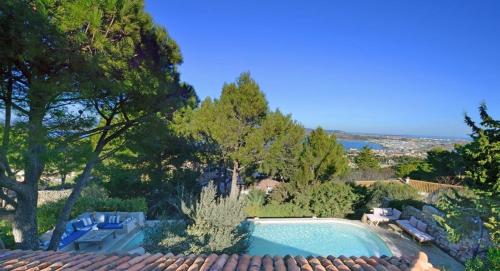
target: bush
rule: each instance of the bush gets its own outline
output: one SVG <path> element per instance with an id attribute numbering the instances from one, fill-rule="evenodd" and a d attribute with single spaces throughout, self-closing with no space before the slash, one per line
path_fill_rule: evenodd
<path id="1" fill-rule="evenodd" d="M 405 206 L 411 206 L 421 210 L 426 203 L 422 201 L 411 199 L 405 199 L 403 200 L 393 200 L 389 202 L 389 206 L 388 207 L 397 209 L 402 211 Z"/>
<path id="2" fill-rule="evenodd" d="M 248 205 L 257 206 L 261 206 L 265 204 L 266 198 L 266 194 L 262 190 L 256 189 L 251 189 L 246 197 L 246 200 Z"/>
<path id="3" fill-rule="evenodd" d="M 353 188 L 350 185 L 343 183 L 326 182 L 312 187 L 311 197 L 309 203 L 309 210 L 315 215 L 321 217 L 332 217 L 343 218 L 354 212 L 353 207 L 359 197 L 353 192 Z"/>
<path id="4" fill-rule="evenodd" d="M 360 197 L 355 192 L 352 186 L 348 184 L 330 181 L 322 183 L 317 182 L 305 185 L 294 183 L 290 183 L 281 185 L 274 189 L 270 196 L 270 203 L 262 206 L 247 206 L 246 211 L 249 216 L 268 217 L 298 217 L 311 216 L 315 215 L 321 217 L 336 217 L 343 218 L 354 212 L 354 206 Z"/>
<path id="5" fill-rule="evenodd" d="M 485 259 L 482 259 L 478 257 L 475 258 L 467 261 L 465 264 L 465 271 L 489 270 L 500 270 L 500 248 L 490 248 Z"/>
<path id="6" fill-rule="evenodd" d="M 169 252 L 202 254 L 203 253 L 240 253 L 246 251 L 248 244 L 248 227 L 243 223 L 246 217 L 244 210 L 244 201 L 240 199 L 224 198 L 218 198 L 216 194 L 216 188 L 212 183 L 203 189 L 198 200 L 192 203 L 187 203 L 183 202 L 182 209 L 187 218 L 188 223 L 185 225 L 173 224 L 163 221 L 156 230 L 146 231 L 146 240 L 148 240 L 146 248 L 149 252 L 161 252 L 165 253 Z"/>
<path id="7" fill-rule="evenodd" d="M 245 211 L 249 217 L 257 217 L 268 218 L 275 217 L 273 218 L 280 217 L 310 217 L 314 215 L 308 210 L 305 210 L 292 203 L 282 203 L 270 202 L 272 203 L 262 206 L 246 206 Z"/>
<path id="8" fill-rule="evenodd" d="M 167 251 L 175 254 L 179 254 L 184 253 L 189 250 L 189 243 L 188 238 L 186 234 L 187 225 L 184 223 L 175 222 L 171 222 L 165 219 L 161 219 L 160 222 L 153 227 L 147 227 L 143 230 L 145 234 L 143 246 L 147 251 L 158 251 L 165 252 Z"/>
<path id="9" fill-rule="evenodd" d="M 391 200 L 401 201 L 402 200 L 414 200 L 418 201 L 421 200 L 421 197 L 416 189 L 407 185 L 399 183 L 377 182 L 369 188 L 370 198 L 366 206 L 371 209 L 371 208 L 380 207 L 382 204 L 385 197 Z"/>
<path id="10" fill-rule="evenodd" d="M 8 221 L 4 220 L 0 220 L 0 241 L 2 241 L 6 248 L 12 249 L 15 245 L 14 239 L 12 233 L 12 229 L 11 225 Z"/>

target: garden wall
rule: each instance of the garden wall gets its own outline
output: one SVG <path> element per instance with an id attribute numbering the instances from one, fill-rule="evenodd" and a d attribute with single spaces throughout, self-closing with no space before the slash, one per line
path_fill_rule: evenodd
<path id="1" fill-rule="evenodd" d="M 434 215 L 443 216 L 441 212 L 432 206 L 426 205 L 420 210 L 411 206 L 404 207 L 402 215 L 403 219 L 408 219 L 411 215 L 424 222 L 428 225 L 427 232 L 435 238 L 435 244 L 456 259 L 463 263 L 469 259 L 473 258 L 477 251 L 481 252 L 491 245 L 488 232 L 486 230 L 473 232 L 470 237 L 464 237 L 459 243 L 453 243 L 449 241 L 447 233 L 437 222 L 434 217 Z"/>
<path id="2" fill-rule="evenodd" d="M 71 193 L 72 189 L 66 189 L 62 190 L 40 190 L 38 193 L 38 206 L 39 206 L 47 202 L 51 202 L 56 201 L 62 198 L 66 198 L 69 197 L 70 193 Z"/>

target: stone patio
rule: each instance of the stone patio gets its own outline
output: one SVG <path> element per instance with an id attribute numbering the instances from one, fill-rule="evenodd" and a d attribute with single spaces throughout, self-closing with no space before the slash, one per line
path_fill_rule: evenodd
<path id="1" fill-rule="evenodd" d="M 444 270 L 460 271 L 464 270 L 464 266 L 452 257 L 447 254 L 438 247 L 433 244 L 419 245 L 409 235 L 396 233 L 390 230 L 387 224 L 378 227 L 365 225 L 375 232 L 386 242 L 394 256 L 400 257 L 403 256 L 411 256 L 416 255 L 421 251 L 426 253 L 429 259 L 429 262 L 435 267 Z"/>
<path id="2" fill-rule="evenodd" d="M 116 238 L 112 238 L 111 236 L 104 241 L 101 249 L 96 245 L 91 245 L 81 244 L 78 252 L 91 252 L 100 254 L 104 254 L 116 252 L 120 252 L 120 248 L 124 246 L 140 229 L 138 226 L 137 228 L 128 233 L 122 233 L 116 232 Z M 63 249 L 61 251 L 67 252 L 71 252 L 75 251 L 75 247 L 74 242 Z"/>

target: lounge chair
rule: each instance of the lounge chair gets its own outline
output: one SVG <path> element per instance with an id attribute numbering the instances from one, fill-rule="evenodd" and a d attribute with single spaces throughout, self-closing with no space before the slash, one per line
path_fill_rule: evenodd
<path id="1" fill-rule="evenodd" d="M 398 210 L 394 208 L 374 208 L 373 213 L 374 214 L 369 214 L 367 215 L 368 221 L 369 224 L 378 226 L 377 225 L 380 223 L 386 223 L 392 221 L 398 220 L 399 219 L 401 215 L 401 211 Z"/>
<path id="2" fill-rule="evenodd" d="M 435 238 L 427 233 L 426 232 L 427 228 L 427 224 L 419 220 L 412 216 L 411 216 L 410 220 L 397 220 L 396 223 L 405 231 L 409 234 L 416 240 L 420 243 L 425 243 L 433 241 Z"/>

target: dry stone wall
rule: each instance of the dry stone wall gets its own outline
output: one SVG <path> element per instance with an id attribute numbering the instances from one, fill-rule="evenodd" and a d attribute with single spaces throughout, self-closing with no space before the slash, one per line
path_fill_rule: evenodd
<path id="1" fill-rule="evenodd" d="M 407 206 L 403 209 L 402 218 L 407 219 L 412 216 L 422 221 L 428 225 L 427 232 L 435 238 L 435 244 L 457 260 L 463 263 L 469 259 L 473 258 L 475 254 L 480 254 L 486 250 L 486 248 L 492 245 L 489 239 L 489 235 L 486 229 L 479 230 L 472 233 L 471 236 L 462 238 L 462 240 L 457 243 L 451 242 L 448 238 L 447 232 L 440 226 L 434 217 L 435 215 L 440 216 L 444 216 L 441 212 L 432 206 L 426 205 L 420 210 L 411 206 Z"/>
<path id="2" fill-rule="evenodd" d="M 38 206 L 48 202 L 52 202 L 56 201 L 60 199 L 69 197 L 70 193 L 71 193 L 72 189 L 66 189 L 62 190 L 40 190 L 38 193 Z"/>

